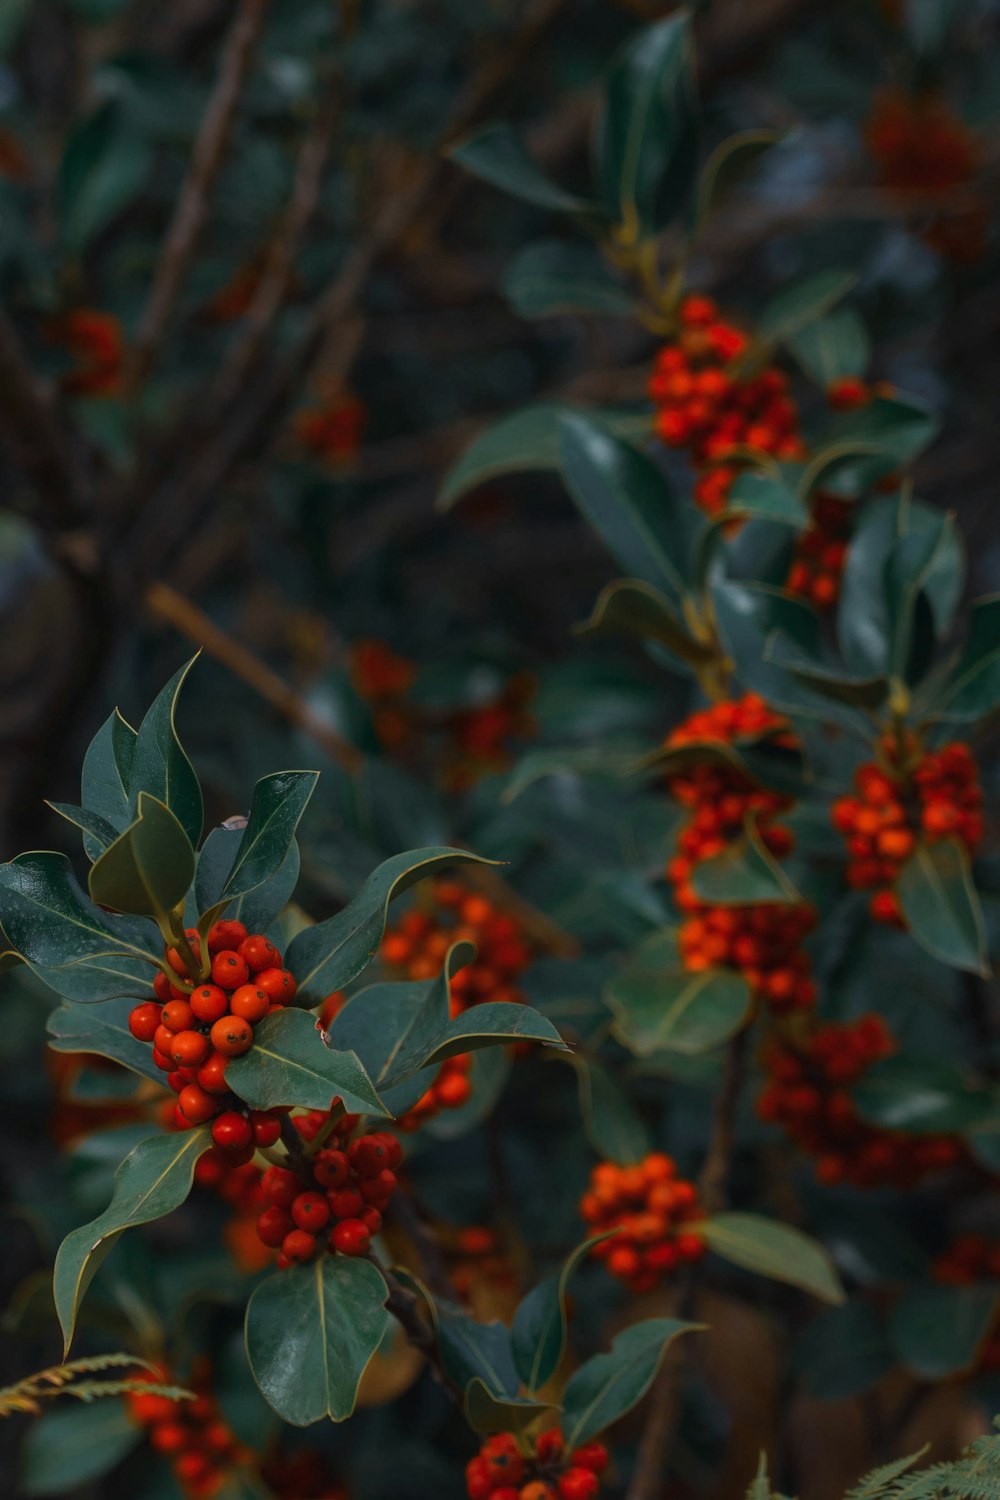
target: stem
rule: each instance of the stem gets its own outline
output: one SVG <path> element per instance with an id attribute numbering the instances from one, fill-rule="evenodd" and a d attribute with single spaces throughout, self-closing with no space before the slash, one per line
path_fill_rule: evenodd
<path id="1" fill-rule="evenodd" d="M 302 1141 L 289 1115 L 283 1115 L 280 1119 L 281 1140 L 292 1168 L 304 1181 L 312 1181 L 312 1169 Z"/>
<path id="2" fill-rule="evenodd" d="M 745 1026 L 731 1041 L 728 1048 L 723 1076 L 714 1110 L 712 1131 L 707 1152 L 698 1182 L 699 1196 L 706 1215 L 719 1212 L 725 1205 L 730 1164 L 735 1138 L 735 1121 L 739 1098 L 745 1080 L 749 1048 L 750 1026 Z"/>
<path id="3" fill-rule="evenodd" d="M 183 907 L 177 907 L 168 916 L 168 928 L 172 941 L 171 945 L 175 946 L 183 959 L 193 983 L 192 988 L 207 977 L 209 970 L 206 960 L 208 955 L 207 942 L 202 945 L 202 957 L 197 956 L 192 948 L 183 924 Z"/>
<path id="4" fill-rule="evenodd" d="M 329 1138 L 337 1124 L 347 1112 L 342 1102 L 338 1102 L 330 1111 L 328 1119 L 310 1142 L 303 1144 L 303 1153 L 307 1159 L 312 1158 L 321 1150 Z"/>

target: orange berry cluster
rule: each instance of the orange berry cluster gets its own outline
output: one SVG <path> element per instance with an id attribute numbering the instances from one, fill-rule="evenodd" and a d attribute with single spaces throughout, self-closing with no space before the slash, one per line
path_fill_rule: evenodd
<path id="1" fill-rule="evenodd" d="M 677 935 L 682 964 L 692 972 L 718 967 L 734 968 L 743 973 L 755 995 L 780 1012 L 812 1006 L 817 998 L 808 955 L 801 945 L 817 921 L 814 909 L 805 903 L 760 903 L 737 906 L 712 906 L 697 894 L 691 878 L 698 863 L 722 854 L 731 843 L 744 835 L 746 819 L 753 818 L 761 842 L 776 859 L 786 856 L 794 846 L 793 834 L 776 819 L 792 805 L 790 798 L 757 785 L 738 766 L 698 764 L 668 777 L 670 794 L 691 812 L 678 837 L 677 852 L 666 867 L 676 906 L 685 916 Z M 787 725 L 757 694 L 748 694 L 737 700 L 724 702 L 693 714 L 669 735 L 667 745 L 727 743 L 768 738 L 777 742 L 788 741 Z"/>
<path id="2" fill-rule="evenodd" d="M 848 858 L 846 877 L 852 888 L 874 890 L 868 905 L 873 919 L 900 927 L 905 923 L 893 885 L 920 840 L 930 843 L 952 838 L 959 840 L 972 855 L 984 835 L 983 798 L 975 760 L 968 746 L 956 741 L 926 755 L 905 746 L 901 753 L 890 740 L 882 740 L 880 747 L 886 768 L 870 762 L 858 768 L 854 778 L 855 795 L 839 799 L 832 808 L 833 826 L 846 837 Z"/>
<path id="3" fill-rule="evenodd" d="M 937 1281 L 952 1285 L 969 1285 L 979 1281 L 1000 1279 L 1000 1244 L 993 1244 L 982 1234 L 968 1233 L 960 1236 L 933 1262 L 932 1273 Z M 978 1370 L 991 1372 L 1000 1370 L 1000 1327 L 994 1327 L 979 1354 Z"/>
<path id="4" fill-rule="evenodd" d="M 129 1014 L 129 1031 L 139 1041 L 153 1043 L 153 1060 L 177 1097 L 173 1122 L 178 1129 L 188 1129 L 211 1120 L 214 1145 L 232 1166 L 250 1160 L 256 1148 L 274 1145 L 281 1131 L 276 1112 L 250 1110 L 230 1092 L 224 1075 L 228 1061 L 247 1052 L 254 1042 L 254 1025 L 295 997 L 296 983 L 273 943 L 262 934 L 249 934 L 242 922 L 225 920 L 215 923 L 207 934 L 206 976 L 190 973 L 184 955 L 175 947 L 165 949 L 166 963 L 179 982 L 173 984 L 162 971 L 153 983 L 156 1000 L 139 1003 Z M 185 935 L 195 963 L 201 965 L 201 942 L 197 929 L 188 929 Z"/>
<path id="5" fill-rule="evenodd" d="M 460 792 L 472 785 L 480 776 L 505 770 L 512 762 L 511 743 L 534 738 L 538 726 L 528 707 L 537 690 L 537 679 L 531 672 L 520 672 L 510 677 L 493 700 L 449 714 L 446 725 L 450 737 L 449 762 L 444 771 L 445 782 L 451 791 Z"/>
<path id="6" fill-rule="evenodd" d="M 524 1003 L 516 982 L 534 956 L 515 917 L 500 911 L 486 896 L 469 892 L 455 881 L 438 880 L 433 890 L 436 913 L 414 908 L 386 932 L 381 951 L 382 962 L 413 980 L 426 980 L 436 976 L 451 945 L 463 940 L 476 944 L 477 958 L 455 975 L 451 982 L 452 1013 L 457 1014 L 483 1001 Z"/>
<path id="7" fill-rule="evenodd" d="M 444 1061 L 433 1081 L 416 1103 L 396 1121 L 397 1128 L 407 1133 L 415 1131 L 442 1111 L 461 1108 L 468 1102 L 472 1094 L 472 1083 L 471 1078 L 472 1054 L 462 1054 Z"/>
<path id="8" fill-rule="evenodd" d="M 339 382 L 335 381 L 318 390 L 314 403 L 300 411 L 295 419 L 295 434 L 301 446 L 334 467 L 340 466 L 357 456 L 368 415 L 362 403 Z"/>
<path id="9" fill-rule="evenodd" d="M 257 1235 L 263 1244 L 278 1251 L 277 1264 L 281 1269 L 310 1261 L 319 1249 L 323 1235 L 328 1251 L 350 1256 L 366 1255 L 372 1239 L 382 1227 L 382 1211 L 387 1207 L 397 1184 L 396 1170 L 402 1161 L 402 1147 L 393 1135 L 383 1132 L 370 1133 L 346 1142 L 359 1121 L 357 1116 L 343 1115 L 332 1132 L 340 1144 L 322 1148 L 308 1159 L 309 1178 L 292 1169 L 273 1165 L 264 1172 L 259 1186 L 265 1207 L 257 1220 Z M 315 1111 L 293 1120 L 304 1141 L 313 1140 L 329 1119 L 329 1112 Z"/>
<path id="10" fill-rule="evenodd" d="M 195 1500 L 212 1496 L 223 1487 L 232 1468 L 253 1461 L 253 1452 L 239 1443 L 226 1422 L 211 1391 L 206 1373 L 202 1371 L 185 1384 L 195 1392 L 195 1400 L 174 1401 L 161 1395 L 132 1393 L 126 1395 L 126 1408 L 132 1420 L 147 1429 L 151 1446 L 169 1460 L 175 1477 L 185 1494 Z M 163 1384 L 172 1383 L 170 1376 L 162 1369 L 136 1378 Z"/>
<path id="11" fill-rule="evenodd" d="M 711 516 L 725 510 L 731 484 L 746 463 L 746 450 L 783 459 L 797 459 L 803 455 L 797 407 L 789 395 L 787 376 L 773 365 L 752 374 L 740 374 L 737 363 L 750 347 L 747 335 L 733 324 L 720 318 L 715 302 L 705 296 L 688 296 L 680 307 L 680 331 L 675 342 L 658 351 L 648 390 L 656 408 L 655 429 L 660 438 L 671 447 L 687 449 L 698 475 L 694 492 L 695 501 Z"/>
<path id="12" fill-rule="evenodd" d="M 806 599 L 817 609 L 827 610 L 837 602 L 848 548 L 852 503 L 835 496 L 820 493 L 812 502 L 810 524 L 796 539 L 794 554 L 786 582 L 789 591 Z"/>
<path id="13" fill-rule="evenodd" d="M 100 398 L 114 397 L 121 393 L 125 346 L 121 325 L 114 315 L 83 307 L 72 312 L 58 322 L 54 330 L 55 337 L 69 349 L 76 361 L 76 366 L 63 380 L 63 388 L 70 394 Z"/>
<path id="14" fill-rule="evenodd" d="M 411 661 L 399 655 L 379 639 L 366 638 L 355 641 L 350 652 L 350 677 L 356 692 L 367 701 L 377 702 L 402 696 L 409 691 L 416 677 L 416 667 Z"/>
<path id="15" fill-rule="evenodd" d="M 816 1158 L 816 1177 L 826 1185 L 849 1182 L 859 1188 L 893 1184 L 911 1187 L 929 1174 L 955 1164 L 963 1155 L 960 1141 L 946 1136 L 912 1136 L 875 1127 L 860 1119 L 849 1091 L 872 1064 L 894 1052 L 895 1043 L 882 1017 L 872 1014 L 848 1023 L 829 1023 L 816 1030 L 800 1045 L 787 1038 L 773 1037 L 766 1045 L 761 1060 L 769 1082 L 757 1100 L 757 1112 L 763 1120 L 781 1125 L 802 1151 Z"/>
<path id="16" fill-rule="evenodd" d="M 511 1288 L 517 1283 L 511 1261 L 503 1252 L 498 1233 L 487 1226 L 470 1225 L 443 1236 L 445 1250 L 451 1263 L 449 1269 L 452 1285 L 461 1297 L 468 1298 L 476 1286 L 486 1282 L 495 1287 Z"/>
<path id="17" fill-rule="evenodd" d="M 677 1177 L 674 1159 L 662 1153 L 651 1153 L 637 1164 L 621 1167 L 609 1162 L 599 1162 L 592 1172 L 588 1188 L 580 1200 L 580 1213 L 592 1233 L 619 1231 L 593 1247 L 591 1255 L 604 1261 L 609 1272 L 635 1293 L 650 1291 L 681 1264 L 696 1261 L 704 1255 L 707 1246 L 692 1223 L 704 1217 L 695 1185 Z"/>
<path id="18" fill-rule="evenodd" d="M 468 1462 L 465 1472 L 468 1500 L 595 1500 L 600 1490 L 600 1476 L 608 1466 L 609 1456 L 606 1447 L 598 1442 L 590 1442 L 567 1454 L 561 1432 L 556 1428 L 538 1435 L 533 1455 L 524 1455 L 513 1432 L 502 1432 L 484 1439 L 478 1455 Z"/>

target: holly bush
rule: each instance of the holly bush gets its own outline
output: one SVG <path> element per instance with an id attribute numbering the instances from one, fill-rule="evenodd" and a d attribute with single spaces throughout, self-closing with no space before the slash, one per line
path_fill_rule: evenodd
<path id="1" fill-rule="evenodd" d="M 1000 609 L 975 513 L 949 487 L 982 434 L 975 396 L 995 253 L 985 133 L 995 69 L 992 13 L 959 4 L 650 7 L 193 3 L 161 16 L 127 0 L 75 0 L 0 19 L 0 250 L 5 512 L 0 593 L 13 625 L 0 921 L 11 1282 L 0 1415 L 19 1494 L 239 1500 L 663 1500 L 667 1493 L 849 1495 L 852 1500 L 1000 1495 L 994 1412 L 1000 1405 L 1000 1125 L 995 964 L 1000 891 L 989 806 L 1000 682 Z"/>

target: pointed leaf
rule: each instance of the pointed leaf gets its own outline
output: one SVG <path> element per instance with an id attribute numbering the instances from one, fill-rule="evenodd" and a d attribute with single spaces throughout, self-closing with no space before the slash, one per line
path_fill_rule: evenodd
<path id="1" fill-rule="evenodd" d="M 319 773 L 311 771 L 285 771 L 263 777 L 255 786 L 250 815 L 232 866 L 219 897 L 219 906 L 257 889 L 274 876 L 283 864 L 302 817 L 315 788 Z"/>
<path id="2" fill-rule="evenodd" d="M 893 1307 L 890 1323 L 897 1358 L 912 1373 L 925 1380 L 938 1381 L 973 1369 L 996 1321 L 1000 1288 L 994 1283 L 967 1286 L 921 1285 L 906 1289 Z"/>
<path id="3" fill-rule="evenodd" d="M 658 642 L 683 661 L 700 663 L 712 658 L 714 648 L 695 639 L 673 611 L 667 598 L 653 586 L 638 579 L 619 579 L 607 584 L 599 596 L 589 620 L 576 627 L 576 633 L 586 637 L 622 634 Z"/>
<path id="4" fill-rule="evenodd" d="M 142 791 L 138 798 L 136 821 L 100 856 L 91 869 L 88 882 L 91 897 L 97 904 L 121 912 L 151 917 L 164 924 L 173 910 L 182 905 L 194 878 L 195 868 L 194 850 L 182 826 L 166 805 Z"/>
<path id="5" fill-rule="evenodd" d="M 84 844 L 90 858 L 95 859 L 109 847 L 118 836 L 119 831 L 98 814 L 90 811 L 81 805 L 49 801 L 47 805 L 69 822 L 80 828 L 84 835 Z"/>
<path id="6" fill-rule="evenodd" d="M 503 279 L 504 294 L 515 311 L 523 317 L 539 317 L 571 312 L 581 312 L 635 317 L 635 298 L 623 284 L 612 275 L 606 262 L 594 246 L 572 241 L 546 240 L 525 247 L 509 265 Z"/>
<path id="7" fill-rule="evenodd" d="M 720 1214 L 692 1225 L 692 1231 L 701 1234 L 711 1249 L 720 1256 L 743 1268 L 802 1289 L 830 1303 L 841 1303 L 845 1295 L 832 1261 L 821 1245 L 792 1226 L 752 1214 L 734 1212 Z"/>
<path id="8" fill-rule="evenodd" d="M 801 903 L 802 898 L 762 841 L 752 818 L 748 818 L 743 836 L 729 844 L 724 852 L 698 863 L 691 876 L 691 883 L 697 895 L 705 902 L 721 905 L 751 905 L 761 903 Z"/>
<path id="9" fill-rule="evenodd" d="M 196 657 L 176 673 L 159 693 L 147 712 L 138 730 L 129 778 L 129 804 L 133 817 L 138 810 L 139 792 L 145 792 L 165 804 L 178 819 L 194 848 L 201 838 L 203 815 L 203 800 L 198 778 L 179 740 L 175 725 L 176 700 Z"/>
<path id="10" fill-rule="evenodd" d="M 706 1326 L 663 1317 L 634 1324 L 615 1338 L 609 1352 L 592 1357 L 576 1370 L 567 1384 L 564 1396 L 562 1427 L 567 1450 L 573 1450 L 593 1438 L 632 1409 L 651 1386 L 670 1347 L 678 1337 L 688 1332 L 701 1331 Z"/>
<path id="11" fill-rule="evenodd" d="M 88 811 L 103 818 L 116 833 L 121 833 L 131 820 L 128 789 L 137 735 L 116 709 L 95 736 L 85 755 L 81 783 L 81 802 Z M 85 848 L 89 858 L 94 860 L 101 851 L 99 845 L 90 843 L 85 836 Z"/>
<path id="12" fill-rule="evenodd" d="M 465 1391 L 473 1379 L 480 1379 L 490 1394 L 498 1398 L 515 1398 L 519 1388 L 519 1378 L 513 1358 L 510 1329 L 498 1321 L 483 1324 L 452 1303 L 435 1300 L 432 1305 L 441 1360 L 446 1374 L 459 1391 Z"/>
<path id="13" fill-rule="evenodd" d="M 854 272 L 832 270 L 820 273 L 803 281 L 797 281 L 776 295 L 763 309 L 757 320 L 757 337 L 768 344 L 788 341 L 807 325 L 824 316 L 853 289 L 859 279 Z"/>
<path id="14" fill-rule="evenodd" d="M 259 886 L 227 901 L 226 914 L 229 919 L 242 921 L 250 931 L 265 933 L 291 900 L 298 882 L 301 861 L 297 842 L 293 838 L 278 869 Z M 193 895 L 193 907 L 188 914 L 188 925 L 193 925 L 215 906 L 231 870 L 245 830 L 216 827 L 210 832 L 198 854 Z"/>
<path id="15" fill-rule="evenodd" d="M 211 1131 L 205 1126 L 189 1131 L 151 1137 L 137 1145 L 120 1165 L 115 1175 L 114 1194 L 108 1208 L 94 1221 L 71 1232 L 62 1243 L 56 1257 L 53 1282 L 54 1299 L 68 1354 L 80 1301 L 105 1256 L 125 1229 L 149 1222 L 170 1213 L 185 1201 L 192 1187 L 194 1169 L 199 1158 L 211 1145 Z"/>
<path id="16" fill-rule="evenodd" d="M 431 848 L 411 851 L 386 860 L 368 877 L 358 895 L 340 913 L 299 933 L 288 948 L 287 961 L 298 982 L 297 1004 L 318 1006 L 328 994 L 349 984 L 375 956 L 383 935 L 390 902 L 420 880 L 438 873 L 448 865 L 465 862 L 495 863 L 461 849 Z"/>
<path id="17" fill-rule="evenodd" d="M 465 1392 L 463 1407 L 466 1420 L 471 1429 L 477 1433 L 488 1434 L 505 1431 L 522 1432 L 530 1426 L 544 1413 L 555 1409 L 552 1403 L 541 1402 L 523 1398 L 507 1398 L 494 1396 L 481 1378 L 476 1377 L 469 1384 Z"/>
<path id="18" fill-rule="evenodd" d="M 970 608 L 966 639 L 960 660 L 943 696 L 943 705 L 937 716 L 948 722 L 974 721 L 994 711 L 1000 703 L 1000 594 L 974 601 Z"/>
<path id="19" fill-rule="evenodd" d="M 110 1000 L 98 1006 L 66 1003 L 54 1010 L 48 1018 L 47 1029 L 50 1046 L 57 1052 L 94 1054 L 119 1062 L 132 1071 L 162 1086 L 165 1077 L 153 1063 L 151 1046 L 133 1037 L 128 1027 L 128 1016 L 138 1002 L 135 997 Z"/>
<path id="20" fill-rule="evenodd" d="M 752 996 L 746 980 L 734 971 L 721 969 L 692 972 L 682 969 L 643 971 L 637 968 L 610 982 L 607 992 L 608 1001 L 616 1016 L 615 1031 L 622 1043 L 642 1058 L 661 1051 L 671 1051 L 696 1056 L 719 1046 L 741 1029 L 750 1014 Z"/>
<path id="21" fill-rule="evenodd" d="M 752 470 L 747 470 L 738 475 L 727 497 L 726 511 L 787 524 L 797 529 L 803 529 L 809 519 L 806 509 L 797 493 L 782 479 L 773 474 Z"/>
<path id="22" fill-rule="evenodd" d="M 760 129 L 739 132 L 724 140 L 713 150 L 701 171 L 698 188 L 695 221 L 696 228 L 702 225 L 735 184 L 750 172 L 767 152 L 784 138 L 781 132 Z"/>
<path id="23" fill-rule="evenodd" d="M 836 382 L 846 378 L 862 378 L 871 360 L 871 342 L 862 319 L 852 307 L 844 307 L 803 327 L 787 341 L 791 351 L 805 372 L 825 391 Z"/>
<path id="24" fill-rule="evenodd" d="M 985 1121 L 991 1113 L 989 1093 L 975 1088 L 966 1071 L 956 1064 L 942 1059 L 899 1054 L 874 1063 L 851 1090 L 856 1107 L 864 1119 L 884 1129 L 917 1133 L 962 1133 Z"/>
<path id="25" fill-rule="evenodd" d="M 597 206 L 568 192 L 550 179 L 532 159 L 514 128 L 508 123 L 498 122 L 480 128 L 451 146 L 448 151 L 451 158 L 468 171 L 514 197 L 540 207 L 558 212 L 579 213 L 593 212 Z"/>
<path id="26" fill-rule="evenodd" d="M 353 1414 L 360 1382 L 388 1327 L 389 1315 L 385 1307 L 388 1291 L 383 1275 L 371 1261 L 335 1254 L 319 1254 L 311 1264 L 292 1267 L 270 1276 L 255 1289 L 247 1308 L 245 1330 L 247 1355 L 253 1375 L 265 1399 L 284 1421 L 301 1428 L 326 1418 L 339 1423 Z"/>
<path id="27" fill-rule="evenodd" d="M 116 1467 L 142 1440 L 142 1431 L 130 1417 L 121 1401 L 103 1399 L 48 1411 L 29 1427 L 21 1453 L 22 1497 L 54 1496 L 58 1500 Z"/>
<path id="28" fill-rule="evenodd" d="M 311 1014 L 288 1006 L 269 1015 L 254 1028 L 254 1045 L 239 1057 L 229 1060 L 225 1079 L 234 1092 L 253 1109 L 270 1109 L 283 1106 L 296 1106 L 313 1109 L 329 1109 L 332 1098 L 339 1095 L 349 1111 L 384 1116 L 388 1113 L 357 1056 L 352 1051 L 337 1051 L 325 1046 Z"/>
<path id="29" fill-rule="evenodd" d="M 972 880 L 967 852 L 957 840 L 946 840 L 931 844 L 921 842 L 898 876 L 896 890 L 909 931 L 922 947 L 946 964 L 988 977 L 990 973 L 981 905 Z"/>
<path id="30" fill-rule="evenodd" d="M 649 1133 L 622 1088 L 603 1065 L 574 1054 L 570 1059 L 577 1071 L 582 1116 L 588 1140 L 603 1159 L 626 1165 L 640 1161 L 651 1149 Z"/>
<path id="31" fill-rule="evenodd" d="M 568 1322 L 566 1295 L 569 1279 L 594 1246 L 609 1237 L 605 1234 L 590 1238 L 577 1247 L 564 1262 L 560 1270 L 533 1288 L 519 1304 L 512 1326 L 512 1350 L 518 1372 L 527 1391 L 538 1391 L 554 1376 L 562 1360 L 566 1345 Z"/>

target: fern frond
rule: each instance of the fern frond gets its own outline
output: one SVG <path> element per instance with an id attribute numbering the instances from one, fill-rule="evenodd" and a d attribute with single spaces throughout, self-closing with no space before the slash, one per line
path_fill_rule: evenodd
<path id="1" fill-rule="evenodd" d="M 758 1469 L 746 1492 L 746 1500 L 771 1500 L 771 1487 L 766 1453 L 762 1450 L 759 1456 Z"/>
<path id="2" fill-rule="evenodd" d="M 927 1451 L 928 1444 L 922 1449 L 906 1457 L 888 1462 L 872 1470 L 847 1492 L 844 1500 L 878 1500 L 891 1491 L 892 1482 L 913 1466 Z"/>
<path id="3" fill-rule="evenodd" d="M 50 1367 L 25 1378 L 14 1385 L 0 1390 L 0 1418 L 18 1412 L 40 1415 L 43 1400 L 65 1395 L 87 1402 L 107 1396 L 116 1396 L 130 1393 L 163 1395 L 172 1400 L 193 1399 L 192 1393 L 181 1387 L 139 1380 L 134 1377 L 112 1381 L 78 1380 L 78 1376 L 99 1374 L 109 1370 L 127 1367 L 157 1373 L 157 1367 L 144 1359 L 124 1352 L 82 1357 L 70 1362 Z"/>

